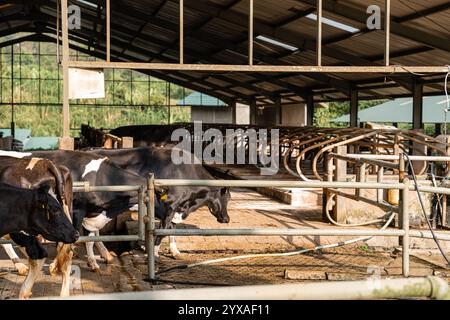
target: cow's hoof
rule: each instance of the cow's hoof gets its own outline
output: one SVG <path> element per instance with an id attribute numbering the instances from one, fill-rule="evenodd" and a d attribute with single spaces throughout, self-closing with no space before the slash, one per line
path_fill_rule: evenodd
<path id="1" fill-rule="evenodd" d="M 100 273 L 100 267 L 98 266 L 91 267 L 93 266 L 90 267 L 92 272 L 96 273 Z"/>
<path id="2" fill-rule="evenodd" d="M 28 291 L 24 292 L 20 292 L 19 297 L 20 300 L 26 300 L 30 298 L 31 298 L 32 294 L 32 292 L 31 291 Z"/>
<path id="3" fill-rule="evenodd" d="M 106 264 L 110 264 L 113 263 L 114 259 L 114 257 L 108 252 L 109 253 L 105 256 L 103 258 Z"/>
<path id="4" fill-rule="evenodd" d="M 95 272 L 99 272 L 100 271 L 100 267 L 97 263 L 96 261 L 88 261 L 88 266 L 91 270 L 91 271 Z"/>
<path id="5" fill-rule="evenodd" d="M 24 276 L 26 276 L 28 273 L 29 269 L 25 264 L 21 263 L 15 263 L 15 267 L 19 275 Z"/>
<path id="6" fill-rule="evenodd" d="M 183 258 L 183 254 L 180 252 L 179 252 L 175 254 L 173 253 L 171 254 L 172 258 L 176 260 L 181 260 Z"/>

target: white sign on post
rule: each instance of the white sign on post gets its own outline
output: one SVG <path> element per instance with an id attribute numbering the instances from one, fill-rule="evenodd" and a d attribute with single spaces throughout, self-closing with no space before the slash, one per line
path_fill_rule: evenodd
<path id="1" fill-rule="evenodd" d="M 104 74 L 103 70 L 91 69 L 69 68 L 69 99 L 86 99 L 105 98 L 105 83 Z"/>

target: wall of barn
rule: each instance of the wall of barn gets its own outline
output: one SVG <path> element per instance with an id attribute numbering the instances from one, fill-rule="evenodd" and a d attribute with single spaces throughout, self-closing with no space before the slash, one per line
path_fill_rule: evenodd
<path id="1" fill-rule="evenodd" d="M 281 126 L 306 126 L 307 120 L 306 104 L 290 104 L 288 105 L 281 105 Z M 274 106 L 266 106 L 262 108 L 257 108 L 256 124 L 264 126 L 277 126 L 276 119 L 279 118 L 275 115 L 279 110 Z"/>
<path id="2" fill-rule="evenodd" d="M 282 108 L 282 115 L 281 119 L 282 121 L 282 125 L 287 126 L 306 126 L 307 122 L 307 109 L 306 104 L 296 104 L 292 105 L 283 105 Z"/>
<path id="3" fill-rule="evenodd" d="M 191 108 L 191 122 L 197 121 L 201 121 L 205 123 L 218 123 L 233 124 L 233 108 L 229 107 L 218 107 L 196 106 Z"/>

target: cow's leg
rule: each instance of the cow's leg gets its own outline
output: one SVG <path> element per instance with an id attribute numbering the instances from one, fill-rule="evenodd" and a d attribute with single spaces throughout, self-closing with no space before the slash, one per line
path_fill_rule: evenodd
<path id="1" fill-rule="evenodd" d="M 45 261 L 45 258 L 41 259 L 29 259 L 30 270 L 23 284 L 22 285 L 19 295 L 19 299 L 29 299 L 32 295 L 32 289 L 37 278 L 41 275 L 43 266 Z"/>
<path id="2" fill-rule="evenodd" d="M 97 249 L 98 250 L 99 250 L 101 256 L 105 261 L 108 264 L 113 262 L 114 258 L 106 247 L 103 243 L 104 242 L 96 242 L 95 245 Z"/>
<path id="3" fill-rule="evenodd" d="M 72 260 L 74 252 L 73 251 L 73 245 L 69 244 L 64 244 L 59 252 L 57 257 L 58 261 L 59 268 L 62 273 L 62 286 L 60 296 L 65 297 L 70 296 L 71 273 L 72 267 Z"/>
<path id="4" fill-rule="evenodd" d="M 6 252 L 8 256 L 14 264 L 15 267 L 18 272 L 18 274 L 24 276 L 28 274 L 28 267 L 24 264 L 20 262 L 20 259 L 13 248 L 14 247 L 10 244 L 5 244 L 7 245 L 2 245 Z"/>
<path id="5" fill-rule="evenodd" d="M 42 267 L 44 263 L 47 256 L 47 251 L 39 242 L 35 237 L 24 234 L 18 233 L 16 234 L 11 234 L 11 238 L 19 245 L 25 247 L 29 260 L 30 269 L 26 278 L 21 288 L 19 296 L 20 299 L 27 299 L 31 297 L 32 293 L 32 289 L 34 284 L 36 280 L 40 275 L 42 271 Z"/>
<path id="6" fill-rule="evenodd" d="M 161 244 L 163 237 L 159 236 L 158 235 L 155 239 L 154 253 L 155 257 L 155 258 L 159 259 L 159 253 Z"/>
<path id="7" fill-rule="evenodd" d="M 176 237 L 174 236 L 169 236 L 170 247 L 170 251 L 173 257 L 175 258 L 180 255 L 181 255 L 181 252 L 178 250 L 176 242 Z"/>
<path id="8" fill-rule="evenodd" d="M 178 250 L 176 242 L 176 237 L 174 236 L 169 236 L 169 240 L 170 246 L 169 244 L 171 254 L 174 258 L 178 257 L 182 253 Z M 181 223 L 184 221 L 183 218 L 183 214 L 179 212 L 176 212 L 173 217 L 169 226 L 170 229 L 175 228 L 176 228 L 176 224 Z"/>
<path id="9" fill-rule="evenodd" d="M 58 242 L 56 252 L 57 250 L 57 255 L 53 261 L 49 266 L 49 272 L 51 276 L 56 276 L 59 271 L 60 271 L 58 263 L 58 255 L 61 250 L 63 243 L 59 243 Z"/>
<path id="10" fill-rule="evenodd" d="M 73 249 L 73 245 L 68 244 L 58 243 L 57 250 L 57 255 L 53 262 L 49 267 L 49 271 L 52 276 L 55 276 L 58 272 L 62 272 L 62 286 L 60 295 L 64 297 L 70 296 L 71 272 L 72 259 L 74 254 Z"/>
<path id="11" fill-rule="evenodd" d="M 88 264 L 92 271 L 96 272 L 100 270 L 100 268 L 96 261 L 94 253 L 94 242 L 86 242 L 86 248 Z M 90 232 L 89 235 L 91 237 L 95 236 L 95 232 Z"/>

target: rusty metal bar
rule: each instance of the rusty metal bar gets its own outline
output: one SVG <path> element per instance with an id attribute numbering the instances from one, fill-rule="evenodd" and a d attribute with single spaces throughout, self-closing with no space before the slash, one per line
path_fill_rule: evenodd
<path id="1" fill-rule="evenodd" d="M 180 53 L 179 60 L 179 64 L 184 64 L 184 0 L 179 0 L 179 25 L 180 23 L 179 30 L 179 49 Z"/>
<path id="2" fill-rule="evenodd" d="M 352 162 L 355 162 L 356 160 L 365 162 L 365 163 L 379 166 L 397 170 L 399 169 L 399 165 L 398 164 L 385 161 L 381 160 L 377 160 L 369 158 L 361 157 L 356 157 L 345 155 L 339 155 L 331 152 L 330 157 L 335 158 L 341 160 Z M 395 159 L 398 159 L 398 156 L 395 156 Z"/>
<path id="3" fill-rule="evenodd" d="M 110 30 L 111 24 L 111 13 L 110 0 L 106 0 L 106 61 L 109 62 L 111 61 L 111 35 L 111 28 Z"/>
<path id="4" fill-rule="evenodd" d="M 249 23 L 248 48 L 248 52 L 249 66 L 253 66 L 254 46 L 254 0 L 249 0 Z"/>
<path id="5" fill-rule="evenodd" d="M 168 63 L 123 62 L 87 61 L 71 61 L 69 64 L 70 67 L 92 69 L 105 69 L 109 68 L 120 69 L 131 69 L 173 71 L 185 71 L 208 72 L 218 71 L 219 72 L 252 72 L 281 73 L 279 72 L 288 73 L 368 73 L 405 74 L 413 72 L 416 73 L 441 73 L 443 74 L 448 72 L 448 66 L 398 66 L 394 65 L 388 66 L 302 66 L 282 65 L 278 66 L 272 65 L 227 65 L 205 64 L 190 64 Z"/>
<path id="6" fill-rule="evenodd" d="M 384 61 L 386 66 L 390 66 L 390 30 L 391 24 L 390 26 L 391 12 L 391 1 L 389 0 L 385 0 L 385 46 Z"/>
<path id="7" fill-rule="evenodd" d="M 321 0 L 317 0 L 317 51 L 317 66 L 322 66 L 322 26 L 323 6 L 323 1 Z"/>
<path id="8" fill-rule="evenodd" d="M 146 231 L 146 245 L 148 269 L 148 276 L 149 280 L 155 279 L 156 275 L 155 247 L 155 242 L 156 238 L 155 231 L 155 195 L 154 174 L 150 174 L 147 183 L 147 208 Z"/>
<path id="9" fill-rule="evenodd" d="M 63 80 L 63 137 L 70 137 L 70 112 L 69 108 L 70 104 L 69 99 L 69 78 L 70 56 L 69 40 L 68 17 L 68 0 L 61 0 L 62 30 L 62 58 Z"/>
<path id="10" fill-rule="evenodd" d="M 404 188 L 406 189 L 401 190 L 401 204 L 402 224 L 402 228 L 404 232 L 402 239 L 402 269 L 404 277 L 408 277 L 410 273 L 410 261 L 409 257 L 410 243 L 410 234 L 409 201 L 409 188 Z M 408 184 L 407 179 L 404 179 L 403 183 Z"/>

